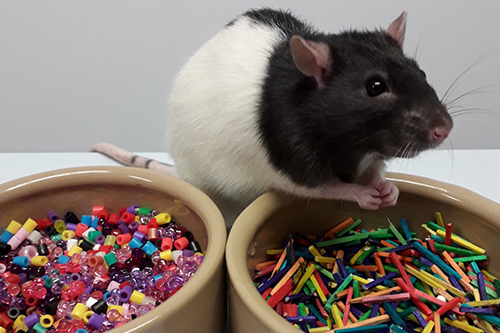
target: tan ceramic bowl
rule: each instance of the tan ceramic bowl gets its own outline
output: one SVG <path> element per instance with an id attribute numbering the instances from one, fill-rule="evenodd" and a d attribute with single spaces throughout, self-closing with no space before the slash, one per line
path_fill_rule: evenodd
<path id="1" fill-rule="evenodd" d="M 189 282 L 167 301 L 148 313 L 112 331 L 114 333 L 132 332 L 141 333 L 180 332 L 222 332 L 225 323 L 226 303 L 224 260 L 224 252 L 226 237 L 226 227 L 219 210 L 207 196 L 192 186 L 175 178 L 146 170 L 121 167 L 84 167 L 58 170 L 39 174 L 19 179 L 0 185 L 0 220 L 3 228 L 12 218 L 19 221 L 28 217 L 43 218 L 49 210 L 55 210 L 62 214 L 71 209 L 77 214 L 87 214 L 94 205 L 103 205 L 113 211 L 118 211 L 121 207 L 136 204 L 142 205 L 171 213 L 177 222 L 192 232 L 206 255 L 199 269 Z"/>
<path id="2" fill-rule="evenodd" d="M 274 332 L 285 333 L 297 333 L 302 331 L 295 328 L 275 312 L 262 298 L 253 284 L 254 265 L 266 260 L 265 249 L 282 247 L 282 242 L 289 233 L 297 232 L 314 234 L 327 230 L 348 217 L 361 218 L 363 228 L 387 227 L 387 217 L 398 226 L 401 218 L 406 218 L 411 230 L 419 232 L 423 236 L 420 225 L 432 220 L 436 211 L 440 211 L 446 222 L 452 222 L 454 231 L 487 250 L 490 261 L 489 271 L 498 276 L 500 272 L 500 205 L 463 188 L 423 178 L 399 174 L 388 175 L 399 188 L 401 193 L 397 206 L 385 208 L 375 211 L 363 211 L 356 204 L 322 200 L 308 201 L 272 193 L 265 194 L 253 202 L 237 219 L 230 233 L 226 249 L 226 259 L 230 281 L 229 294 L 231 325 L 234 333 Z"/>

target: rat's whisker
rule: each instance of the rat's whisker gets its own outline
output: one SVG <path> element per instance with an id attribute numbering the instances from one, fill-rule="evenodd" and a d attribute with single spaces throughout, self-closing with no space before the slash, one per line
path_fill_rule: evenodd
<path id="1" fill-rule="evenodd" d="M 500 84 L 490 84 L 492 85 L 487 85 L 473 89 L 469 91 L 462 94 L 448 102 L 444 103 L 447 108 L 453 106 L 453 104 L 462 99 L 466 97 L 468 97 L 479 94 L 488 93 L 495 93 L 495 92 L 484 90 L 486 88 L 500 86 Z"/>

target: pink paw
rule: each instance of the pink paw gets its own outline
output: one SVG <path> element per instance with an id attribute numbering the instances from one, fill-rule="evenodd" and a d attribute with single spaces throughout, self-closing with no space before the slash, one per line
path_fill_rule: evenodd
<path id="1" fill-rule="evenodd" d="M 369 210 L 375 210 L 379 208 L 383 202 L 379 191 L 371 187 L 366 187 L 357 192 L 354 197 L 358 203 L 361 208 Z"/>
<path id="2" fill-rule="evenodd" d="M 396 205 L 399 194 L 399 189 L 391 182 L 386 180 L 379 183 L 376 189 L 380 192 L 381 206 L 380 204 L 381 207 L 388 206 L 392 206 Z"/>

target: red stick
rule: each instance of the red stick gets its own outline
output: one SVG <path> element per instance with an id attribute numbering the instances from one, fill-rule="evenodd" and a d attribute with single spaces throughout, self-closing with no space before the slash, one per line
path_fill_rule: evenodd
<path id="1" fill-rule="evenodd" d="M 450 224 L 449 222 L 446 226 L 445 243 L 445 245 L 450 246 L 451 246 L 452 227 L 452 226 L 451 222 Z"/>
<path id="2" fill-rule="evenodd" d="M 411 283 L 410 279 L 407 274 L 406 271 L 402 265 L 401 262 L 395 252 L 391 252 L 389 257 L 398 270 L 404 281 L 408 286 L 411 289 L 413 289 L 412 283 Z"/>
<path id="3" fill-rule="evenodd" d="M 272 296 L 267 301 L 268 304 L 273 308 L 275 307 L 277 303 L 285 297 L 293 288 L 293 281 L 294 280 L 290 279 Z"/>
<path id="4" fill-rule="evenodd" d="M 398 278 L 397 277 L 396 282 L 401 289 L 406 292 L 409 292 L 412 300 L 422 313 L 423 312 L 426 316 L 430 316 L 432 314 L 432 310 L 420 299 L 416 293 L 417 289 L 411 288 L 407 285 L 404 282 L 402 278 Z"/>
<path id="5" fill-rule="evenodd" d="M 343 326 L 345 326 L 347 325 L 350 309 L 350 301 L 352 298 L 353 292 L 353 288 L 351 285 L 348 290 L 348 293 L 345 305 L 345 309 L 343 319 Z"/>
<path id="6" fill-rule="evenodd" d="M 460 298 L 458 297 L 456 297 L 435 311 L 437 313 L 441 316 L 442 316 L 448 311 L 449 311 L 458 305 L 459 302 L 460 304 Z M 433 320 L 433 318 L 432 316 L 428 316 L 426 319 L 427 322 L 431 320 Z"/>

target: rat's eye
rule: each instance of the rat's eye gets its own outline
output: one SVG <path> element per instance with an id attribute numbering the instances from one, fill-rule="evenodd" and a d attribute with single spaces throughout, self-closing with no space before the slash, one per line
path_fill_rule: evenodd
<path id="1" fill-rule="evenodd" d="M 385 84 L 384 80 L 383 80 L 379 78 L 371 78 L 367 83 L 365 88 L 368 95 L 368 96 L 373 97 L 377 96 L 383 93 L 388 91 L 387 85 Z"/>

